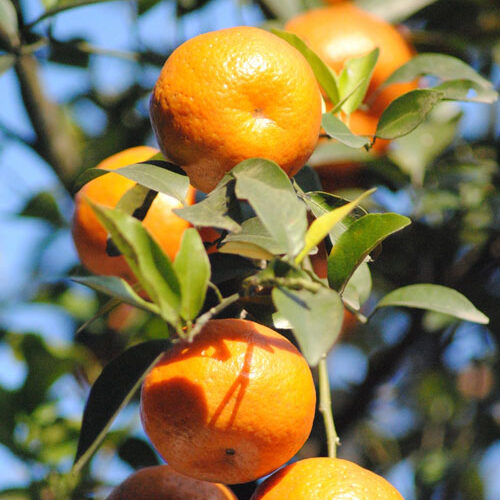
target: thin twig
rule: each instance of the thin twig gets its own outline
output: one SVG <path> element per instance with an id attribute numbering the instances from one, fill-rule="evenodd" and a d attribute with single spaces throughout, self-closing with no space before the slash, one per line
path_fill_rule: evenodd
<path id="1" fill-rule="evenodd" d="M 335 459 L 336 455 L 337 446 L 340 445 L 340 441 L 336 431 L 332 412 L 331 391 L 326 360 L 326 354 L 321 359 L 318 366 L 319 378 L 319 391 L 320 395 L 319 410 L 323 417 L 327 441 L 328 456 Z"/>

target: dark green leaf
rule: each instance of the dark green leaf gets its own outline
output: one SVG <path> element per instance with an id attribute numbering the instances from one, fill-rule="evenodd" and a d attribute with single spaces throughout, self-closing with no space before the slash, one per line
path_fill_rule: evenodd
<path id="1" fill-rule="evenodd" d="M 159 307 L 160 313 L 165 320 L 174 325 L 178 323 L 180 306 L 180 287 L 177 276 L 169 259 L 164 253 L 161 248 L 138 220 L 120 211 L 97 205 L 88 200 L 100 221 L 112 238 L 113 242 L 124 257 L 143 288 L 154 303 Z"/>
<path id="2" fill-rule="evenodd" d="M 200 236 L 196 229 L 190 228 L 185 231 L 183 235 L 180 248 L 174 262 L 174 268 L 180 284 L 181 294 L 181 316 L 187 320 L 191 320 L 195 318 L 203 305 L 205 298 L 210 276 L 210 263 Z"/>
<path id="3" fill-rule="evenodd" d="M 20 216 L 41 218 L 57 227 L 61 227 L 65 225 L 65 222 L 60 212 L 56 201 L 51 192 L 42 191 L 29 200 L 23 209 L 20 214 Z"/>
<path id="4" fill-rule="evenodd" d="M 332 103 L 336 104 L 340 99 L 336 75 L 329 66 L 296 35 L 279 29 L 273 29 L 272 32 L 278 36 L 285 40 L 302 53 L 311 67 L 319 83 Z"/>
<path id="5" fill-rule="evenodd" d="M 382 87 L 395 83 L 415 80 L 418 76 L 432 75 L 444 80 L 469 80 L 486 89 L 492 89 L 492 85 L 488 80 L 484 78 L 472 68 L 461 60 L 451 56 L 442 54 L 424 53 L 416 56 L 399 68 L 383 83 Z"/>
<path id="6" fill-rule="evenodd" d="M 208 256 L 211 264 L 211 282 L 216 285 L 231 280 L 240 279 L 240 280 L 255 273 L 258 269 L 252 261 L 237 255 L 221 254 L 217 252 Z"/>
<path id="7" fill-rule="evenodd" d="M 342 111 L 349 114 L 356 110 L 362 102 L 364 98 L 370 82 L 372 74 L 379 56 L 379 49 L 376 48 L 364 56 L 347 60 L 341 73 L 338 82 L 340 98 L 341 100 L 348 96 L 348 99 L 342 105 Z"/>
<path id="8" fill-rule="evenodd" d="M 325 131 L 329 136 L 346 145 L 352 148 L 358 148 L 367 147 L 371 144 L 371 140 L 366 137 L 353 134 L 345 124 L 338 118 L 331 113 L 324 113 L 322 119 L 322 125 Z"/>
<path id="9" fill-rule="evenodd" d="M 387 139 L 394 139 L 406 135 L 417 127 L 426 117 L 436 104 L 443 99 L 444 93 L 435 90 L 427 89 L 418 89 L 407 93 L 394 100 L 384 111 L 377 126 L 376 137 Z"/>
<path id="10" fill-rule="evenodd" d="M 88 461 L 103 440 L 107 431 L 118 412 L 126 405 L 138 388 L 146 374 L 162 354 L 170 345 L 169 340 L 154 340 L 133 346 L 106 365 L 92 387 L 84 411 L 78 446 L 73 469 L 78 472 Z"/>
<path id="11" fill-rule="evenodd" d="M 343 304 L 338 294 L 334 291 L 323 287 L 317 293 L 306 290 L 294 290 L 282 287 L 273 289 L 272 294 L 273 301 L 280 315 L 287 319 L 292 326 L 294 334 L 304 356 L 311 366 L 317 365 L 323 355 L 329 351 L 338 337 L 342 325 L 344 310 Z"/>
<path id="12" fill-rule="evenodd" d="M 49 50 L 50 48 L 49 56 L 49 60 L 59 64 L 63 64 L 75 67 L 86 68 L 88 67 L 90 59 L 90 55 L 87 50 L 82 50 L 83 46 L 88 50 L 88 42 L 82 38 L 73 38 L 62 42 L 52 39 L 50 41 Z"/>
<path id="13" fill-rule="evenodd" d="M 305 206 L 298 198 L 289 179 L 283 170 L 276 163 L 263 159 L 251 159 L 240 163 L 231 171 L 236 179 L 236 195 L 240 198 L 248 201 L 272 237 L 281 248 L 285 248 L 288 255 L 293 256 L 300 252 L 304 244 L 304 237 L 307 226 L 306 210 Z"/>
<path id="14" fill-rule="evenodd" d="M 229 234 L 223 241 L 223 245 L 220 249 L 220 251 L 230 253 L 235 253 L 253 258 L 272 258 L 272 256 L 286 253 L 286 249 L 279 246 L 258 217 L 253 217 L 243 222 L 241 226 L 241 232 L 233 234 Z M 265 250 L 266 257 L 257 257 L 236 251 L 231 251 L 232 247 L 236 250 L 237 245 L 230 246 L 235 243 L 249 243 Z"/>
<path id="15" fill-rule="evenodd" d="M 239 224 L 229 216 L 230 206 L 234 197 L 234 181 L 227 180 L 226 182 L 222 182 L 201 201 L 191 206 L 173 210 L 176 214 L 196 226 L 205 227 L 214 227 L 234 232 L 238 232 L 241 229 Z"/>
<path id="16" fill-rule="evenodd" d="M 342 291 L 344 287 L 356 269 L 376 246 L 388 236 L 406 227 L 411 221 L 406 217 L 397 214 L 389 213 L 384 214 L 368 214 L 356 221 L 342 234 L 334 245 L 328 259 L 328 279 L 330 286 L 334 289 Z"/>
<path id="17" fill-rule="evenodd" d="M 430 310 L 450 315 L 464 320 L 482 324 L 487 324 L 490 320 L 481 312 L 465 297 L 455 290 L 444 286 L 431 284 L 417 284 L 407 286 L 394 290 L 381 299 L 375 308 L 391 306 L 396 306 L 409 307 Z"/>
<path id="18" fill-rule="evenodd" d="M 153 304 L 142 299 L 125 280 L 114 276 L 100 276 L 76 277 L 70 277 L 74 281 L 115 298 L 134 306 L 150 312 L 158 313 L 158 308 Z"/>

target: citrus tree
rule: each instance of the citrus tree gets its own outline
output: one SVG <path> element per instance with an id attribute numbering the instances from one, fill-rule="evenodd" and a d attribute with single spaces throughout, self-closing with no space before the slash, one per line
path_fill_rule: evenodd
<path id="1" fill-rule="evenodd" d="M 111 494 L 111 498 L 159 498 L 155 484 L 179 491 L 208 491 L 203 498 L 232 498 L 234 494 L 218 483 L 231 484 L 240 498 L 283 498 L 300 492 L 300 498 L 328 498 L 334 494 L 369 495 L 372 499 L 402 497 L 387 481 L 352 462 L 380 473 L 407 459 L 414 480 L 408 494 L 424 498 L 483 498 L 479 470 L 473 461 L 493 442 L 496 431 L 493 403 L 494 349 L 472 352 L 460 363 L 449 362 L 465 334 L 491 343 L 497 317 L 494 280 L 485 283 L 496 258 L 495 132 L 478 143 L 456 139 L 462 113 L 454 101 L 490 106 L 498 98 L 493 85 L 484 75 L 489 65 L 473 68 L 459 40 L 452 16 L 434 33 L 433 22 L 444 17 L 442 3 L 334 2 L 328 6 L 258 2 L 270 25 L 217 30 L 188 39 L 168 56 L 142 50 L 133 55 L 138 64 L 164 65 L 151 93 L 148 113 L 131 121 L 119 120 L 152 90 L 134 84 L 110 104 L 91 91 L 81 99 L 91 99 L 108 114 L 109 126 L 100 136 L 84 137 L 84 162 L 109 156 L 95 168 L 79 169 L 78 147 L 59 110 L 44 94 L 36 77 L 39 46 L 48 47 L 54 61 L 86 64 L 86 54 L 99 52 L 81 41 L 59 41 L 37 27 L 73 5 L 51 4 L 37 19 L 25 21 L 22 6 L 2 0 L 2 69 L 15 71 L 37 138 L 32 147 L 51 164 L 63 185 L 75 194 L 72 236 L 83 266 L 71 279 L 95 291 L 97 302 L 84 304 L 69 281 L 45 287 L 32 299 L 59 303 L 81 320 L 73 349 L 58 353 L 36 336 L 5 331 L 5 340 L 29 365 L 28 377 L 20 389 L 3 394 L 5 445 L 21 458 L 45 465 L 44 477 L 4 493 L 24 498 L 79 498 L 106 494 L 91 463 L 101 445 L 135 468 L 169 463 L 134 475 Z M 88 388 L 81 424 L 58 414 L 48 391 L 54 381 L 73 370 Z M 344 343 L 351 344 L 366 363 L 358 383 L 332 391 Z M 25 207 L 23 215 L 43 217 L 56 227 L 66 225 L 54 197 L 42 192 Z M 141 385 L 140 413 L 145 435 L 136 436 L 128 427 L 109 428 L 117 416 L 129 411 L 138 419 L 138 390 Z M 415 30 L 412 40 L 390 22 L 427 20 L 428 31 Z M 471 42 L 492 65 L 487 28 Z M 179 19 L 206 2 L 175 3 Z M 255 482 L 295 458 L 298 462 L 275 473 L 255 491 Z M 479 3 L 475 11 L 478 25 L 484 20 Z M 143 145 L 154 135 L 158 149 Z M 139 17 L 152 6 L 138 4 Z M 387 422 L 397 409 L 393 430 Z"/>

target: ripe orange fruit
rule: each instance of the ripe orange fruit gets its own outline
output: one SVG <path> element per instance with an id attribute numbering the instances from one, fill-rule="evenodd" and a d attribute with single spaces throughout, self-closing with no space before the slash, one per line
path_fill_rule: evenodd
<path id="1" fill-rule="evenodd" d="M 72 233 L 74 242 L 81 261 L 88 270 L 98 275 L 112 275 L 121 277 L 131 282 L 136 281 L 123 256 L 113 257 L 108 256 L 106 252 L 107 233 L 96 217 L 86 198 L 108 207 L 114 207 L 127 190 L 134 186 L 134 182 L 118 174 L 109 173 L 91 181 L 82 187 L 75 197 L 75 208 L 72 227 Z M 153 202 L 143 222 L 145 227 L 155 239 L 169 257 L 173 259 L 178 251 L 183 233 L 191 225 L 173 213 L 172 209 L 182 205 L 177 200 L 167 195 L 159 193 Z M 141 146 L 127 149 L 104 160 L 96 168 L 116 169 L 127 165 L 145 161 L 157 154 L 158 150 L 145 146 Z M 186 201 L 188 205 L 194 203 L 195 190 L 190 188 Z"/>
<path id="2" fill-rule="evenodd" d="M 375 96 L 376 89 L 399 67 L 410 60 L 415 51 L 396 28 L 386 21 L 357 7 L 354 3 L 345 1 L 332 6 L 310 10 L 291 19 L 285 26 L 287 30 L 298 35 L 338 74 L 342 69 L 346 60 L 364 55 L 377 47 L 381 50 L 370 81 L 365 101 L 369 106 L 369 112 L 378 117 L 391 101 L 402 94 L 415 88 L 415 83 L 401 83 L 390 85 Z"/>
<path id="3" fill-rule="evenodd" d="M 278 163 L 289 176 L 294 175 L 306 162 L 317 143 L 321 119 L 321 95 L 314 74 L 303 56 L 293 47 L 275 35 L 255 27 L 237 27 L 207 33 L 194 37 L 177 48 L 168 59 L 153 90 L 150 105 L 150 116 L 158 142 L 163 153 L 185 170 L 195 188 L 208 192 L 213 189 L 227 171 L 243 160 L 256 157 L 268 158 Z"/>
<path id="4" fill-rule="evenodd" d="M 387 481 L 382 477 L 347 460 L 333 458 L 317 457 L 302 460 L 294 463 L 278 471 L 260 485 L 254 493 L 251 500 L 282 500 L 287 498 L 297 500 L 316 500 L 320 499 L 337 500 L 345 499 L 354 500 L 404 500 L 400 493 Z"/>
<path id="5" fill-rule="evenodd" d="M 145 431 L 155 448 L 175 470 L 199 479 L 230 484 L 248 482 L 269 473 L 289 460 L 302 447 L 310 432 L 315 412 L 316 393 L 310 369 L 299 351 L 284 337 L 266 327 L 250 321 L 238 319 L 210 320 L 192 343 L 180 342 L 167 352 L 145 379 L 141 395 L 141 417 Z"/>
<path id="6" fill-rule="evenodd" d="M 349 129 L 355 134 L 374 136 L 379 118 L 383 111 L 394 99 L 416 87 L 415 83 L 392 84 L 377 94 L 376 89 L 400 66 L 409 61 L 414 54 L 414 50 L 396 28 L 386 21 L 358 8 L 354 3 L 347 1 L 330 1 L 331 6 L 310 10 L 291 19 L 284 27 L 289 31 L 298 35 L 337 73 L 341 71 L 346 60 L 364 55 L 377 47 L 380 51 L 378 60 L 373 72 L 364 102 L 366 109 L 358 109 L 350 115 Z M 341 188 L 350 187 L 359 183 L 358 174 L 362 165 L 350 162 L 319 165 L 317 171 L 325 190 L 330 191 Z M 389 145 L 389 141 L 377 139 L 371 150 L 376 155 L 384 154 Z"/>
<path id="7" fill-rule="evenodd" d="M 159 465 L 145 468 L 138 470 L 112 491 L 107 500 L 230 500 L 237 500 L 236 496 L 225 485 L 201 481 L 179 474 L 167 465 Z"/>

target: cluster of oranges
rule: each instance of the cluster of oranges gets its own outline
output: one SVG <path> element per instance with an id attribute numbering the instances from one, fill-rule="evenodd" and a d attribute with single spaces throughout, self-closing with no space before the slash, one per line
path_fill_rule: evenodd
<path id="1" fill-rule="evenodd" d="M 290 461 L 308 438 L 315 414 L 316 395 L 313 377 L 304 357 L 286 338 L 257 323 L 240 319 L 209 320 L 192 342 L 178 341 L 148 373 L 141 392 L 141 420 L 152 444 L 169 465 L 142 469 L 113 491 L 108 500 L 181 498 L 227 499 L 236 498 L 224 484 L 232 484 L 256 480 Z M 317 145 L 320 134 L 322 107 L 322 93 L 307 61 L 295 48 L 276 36 L 258 28 L 240 27 L 203 34 L 183 43 L 167 60 L 152 94 L 150 111 L 153 128 L 163 155 L 183 168 L 191 183 L 185 203 L 194 204 L 196 189 L 209 193 L 232 167 L 246 158 L 262 157 L 276 161 L 290 177 L 302 168 Z M 410 58 L 413 51 L 395 28 L 347 2 L 335 2 L 332 6 L 310 11 L 289 21 L 285 28 L 303 38 L 335 71 L 341 69 L 346 59 L 362 55 L 379 46 L 380 54 L 363 107 L 351 115 L 350 126 L 354 133 L 373 135 L 378 118 L 390 101 L 412 87 L 398 84 L 377 92 L 377 87 L 398 67 Z M 288 465 L 261 484 L 252 499 L 307 499 L 336 498 L 402 500 L 400 494 L 382 478 L 347 461 L 331 458 L 311 458 Z M 95 274 L 114 275 L 133 283 L 135 279 L 123 257 L 111 257 L 106 254 L 106 236 L 87 200 L 113 207 L 134 182 L 110 172 L 86 184 L 77 195 L 73 229 L 74 241 L 83 264 Z M 189 223 L 172 213 L 180 202 L 159 193 L 142 222 L 170 258 L 174 259 Z M 159 151 L 142 145 L 110 157 L 98 166 L 110 170 L 149 159 Z"/>

